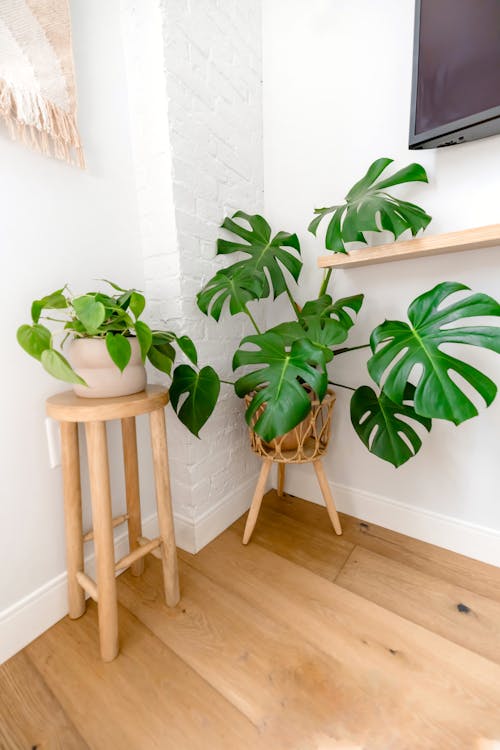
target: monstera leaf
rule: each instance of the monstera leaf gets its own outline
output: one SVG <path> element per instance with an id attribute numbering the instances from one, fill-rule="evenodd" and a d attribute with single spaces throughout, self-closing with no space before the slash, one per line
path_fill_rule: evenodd
<path id="1" fill-rule="evenodd" d="M 216 405 L 220 390 L 220 381 L 218 376 L 211 366 L 205 366 L 197 373 L 190 365 L 182 364 L 175 369 L 170 390 L 170 401 L 180 421 L 197 437 L 201 428 L 211 415 Z M 181 398 L 184 394 L 186 398 L 181 402 Z"/>
<path id="2" fill-rule="evenodd" d="M 332 302 L 331 295 L 325 294 L 315 300 L 306 302 L 299 314 L 299 321 L 279 324 L 270 330 L 283 338 L 283 343 L 288 347 L 295 341 L 307 337 L 312 343 L 325 348 L 326 361 L 330 361 L 334 357 L 329 347 L 344 342 L 347 338 L 349 330 L 354 324 L 352 313 L 357 314 L 363 302 L 363 295 L 355 295 Z"/>
<path id="3" fill-rule="evenodd" d="M 233 358 L 233 369 L 248 365 L 261 365 L 263 366 L 239 378 L 235 384 L 236 394 L 241 397 L 256 392 L 246 413 L 246 420 L 250 424 L 254 413 L 264 404 L 265 408 L 254 425 L 254 429 L 264 440 L 268 441 L 291 430 L 304 419 L 310 410 L 311 403 L 304 384 L 310 387 L 320 400 L 324 397 L 327 387 L 327 379 L 324 351 L 305 338 L 294 341 L 290 347 L 285 346 L 281 337 L 271 330 L 263 334 L 250 336 L 242 340 L 241 344 L 249 343 L 259 347 L 254 350 L 238 349 Z"/>
<path id="4" fill-rule="evenodd" d="M 417 181 L 428 182 L 425 170 L 421 165 L 414 163 L 400 170 L 390 177 L 376 182 L 382 173 L 393 160 L 381 157 L 372 164 L 363 178 L 354 185 L 345 198 L 345 204 L 315 209 L 315 216 L 308 228 L 315 236 L 319 225 L 325 216 L 331 215 L 326 234 L 325 243 L 326 248 L 334 252 L 347 253 L 344 243 L 356 241 L 367 243 L 363 232 L 387 230 L 391 231 L 396 239 L 408 228 L 414 237 L 420 229 L 425 229 L 431 220 L 430 216 L 417 205 L 397 199 L 385 192 L 387 188 L 397 185 Z"/>
<path id="5" fill-rule="evenodd" d="M 253 300 L 260 299 L 267 285 L 269 295 L 269 289 L 265 273 L 256 269 L 249 264 L 240 266 L 235 271 L 233 266 L 219 271 L 197 295 L 197 303 L 200 310 L 205 314 L 210 314 L 218 322 L 224 305 L 228 299 L 231 316 L 245 311 L 247 303 Z"/>
<path id="6" fill-rule="evenodd" d="M 488 406 L 496 396 L 497 386 L 487 377 L 475 368 L 443 351 L 441 347 L 446 344 L 466 344 L 489 349 L 500 353 L 500 328 L 489 326 L 473 326 L 449 327 L 450 324 L 460 319 L 482 316 L 500 316 L 500 305 L 488 295 L 477 293 L 445 306 L 441 305 L 452 293 L 470 289 L 461 283 L 443 282 L 414 300 L 408 310 L 409 323 L 397 321 L 386 321 L 373 331 L 370 342 L 373 354 L 367 365 L 370 374 L 379 386 L 384 378 L 383 389 L 388 398 L 398 403 L 402 402 L 407 384 L 411 379 L 412 373 L 417 366 L 422 370 L 417 383 L 414 398 L 415 411 L 421 416 L 449 420 L 457 425 L 478 414 L 474 404 L 449 374 L 459 376 L 469 383 L 482 397 Z"/>
<path id="7" fill-rule="evenodd" d="M 414 401 L 415 387 L 408 383 L 405 389 L 403 404 L 398 404 L 388 398 L 383 390 L 379 397 L 369 386 L 363 386 L 357 389 L 351 398 L 351 420 L 354 428 L 361 440 L 371 453 L 397 467 L 403 464 L 415 455 L 421 447 L 421 439 L 410 422 L 417 422 L 424 426 L 428 432 L 431 428 L 431 420 L 416 413 L 414 407 L 409 402 Z"/>
<path id="8" fill-rule="evenodd" d="M 233 273 L 238 273 L 244 268 L 258 276 L 262 272 L 267 271 L 275 298 L 287 290 L 286 280 L 283 271 L 283 266 L 297 282 L 302 266 L 301 260 L 295 255 L 283 248 L 290 247 L 300 253 L 300 245 L 297 235 L 284 232 L 279 232 L 271 239 L 271 228 L 265 219 L 259 215 L 249 215 L 239 210 L 232 217 L 224 220 L 222 227 L 242 239 L 244 243 L 231 240 L 219 239 L 217 243 L 218 254 L 231 254 L 235 252 L 242 252 L 248 254 L 251 258 L 238 262 L 230 267 Z M 269 296 L 271 290 L 266 275 L 262 273 L 264 284 L 263 289 L 259 296 L 264 297 Z M 233 219 L 242 219 L 248 223 L 250 230 Z"/>

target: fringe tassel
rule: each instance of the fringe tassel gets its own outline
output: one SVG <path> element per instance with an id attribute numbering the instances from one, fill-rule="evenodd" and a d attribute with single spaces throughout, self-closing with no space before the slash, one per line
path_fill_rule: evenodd
<path id="1" fill-rule="evenodd" d="M 84 169 L 85 165 L 84 155 L 77 128 L 74 114 L 69 113 L 38 94 L 23 90 L 16 90 L 0 78 L 0 117 L 5 123 L 12 139 L 18 140 L 37 151 L 47 155 L 52 156 Z"/>

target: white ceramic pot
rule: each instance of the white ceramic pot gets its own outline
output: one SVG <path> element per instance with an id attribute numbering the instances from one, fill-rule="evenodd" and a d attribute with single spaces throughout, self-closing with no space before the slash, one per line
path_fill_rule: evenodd
<path id="1" fill-rule="evenodd" d="M 72 341 L 68 349 L 68 358 L 74 370 L 84 379 L 88 387 L 76 384 L 72 387 L 77 396 L 87 398 L 93 398 L 114 397 L 128 395 L 144 390 L 146 383 L 146 371 L 141 358 L 139 343 L 136 338 L 129 338 L 132 351 L 130 361 L 122 373 L 112 360 L 107 350 L 105 340 L 96 338 L 79 338 Z"/>

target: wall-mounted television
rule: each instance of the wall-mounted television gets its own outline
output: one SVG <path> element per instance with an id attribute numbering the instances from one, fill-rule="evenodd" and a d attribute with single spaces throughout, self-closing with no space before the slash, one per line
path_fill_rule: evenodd
<path id="1" fill-rule="evenodd" d="M 435 148 L 477 139 L 500 133 L 500 0 L 416 0 L 411 115 L 409 145 L 411 149 Z"/>

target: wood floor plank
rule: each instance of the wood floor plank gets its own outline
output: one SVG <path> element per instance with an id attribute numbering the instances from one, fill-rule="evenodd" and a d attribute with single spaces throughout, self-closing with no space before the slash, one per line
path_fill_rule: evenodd
<path id="1" fill-rule="evenodd" d="M 356 547 L 337 579 L 337 584 L 406 618 L 415 622 L 444 637 L 500 664 L 500 603 L 416 570 L 412 567 L 388 559 L 382 555 Z"/>
<path id="2" fill-rule="evenodd" d="M 343 531 L 342 538 L 346 541 L 377 553 L 396 561 L 409 565 L 422 572 L 434 575 L 439 571 L 439 578 L 500 602 L 500 568 L 464 556 L 437 546 L 398 533 L 341 513 L 340 515 Z M 331 525 L 324 507 L 288 494 L 280 499 L 274 489 L 264 496 L 263 506 L 321 532 L 331 532 Z"/>
<path id="3" fill-rule="evenodd" d="M 393 732 L 394 745 L 387 742 L 388 730 L 380 715 L 388 717 L 399 707 L 395 692 L 368 689 L 359 674 L 318 649 L 301 635 L 292 631 L 286 623 L 263 612 L 227 590 L 224 584 L 216 584 L 184 561 L 180 564 L 183 612 L 166 610 L 163 604 L 158 563 L 150 560 L 141 580 L 126 574 L 119 579 L 119 600 L 128 608 L 176 653 L 259 727 L 267 747 L 276 750 L 317 750 L 317 736 L 340 742 L 356 741 L 368 750 L 424 750 L 416 732 L 412 705 L 401 709 L 407 742 L 397 731 Z M 443 744 L 443 733 L 438 731 L 440 750 L 452 746 Z M 233 569 L 228 559 L 228 571 Z"/>
<path id="4" fill-rule="evenodd" d="M 225 750 L 262 748 L 258 733 L 249 721 L 173 653 L 122 606 L 119 611 L 121 647 L 120 657 L 110 663 L 102 663 L 98 651 L 98 636 L 96 606 L 92 603 L 83 617 L 76 621 L 64 619 L 27 647 L 28 654 L 92 750 L 109 750 L 116 747 L 125 750 L 164 750 L 169 747 L 178 750 L 204 750 L 214 748 Z"/>
<path id="5" fill-rule="evenodd" d="M 0 750 L 29 750 L 33 748 L 40 750 L 88 750 L 88 746 L 25 653 L 22 651 L 0 666 Z"/>
<path id="6" fill-rule="evenodd" d="M 229 530 L 195 556 L 180 555 L 191 565 L 283 624 L 288 624 L 300 637 L 336 660 L 341 675 L 347 666 L 350 674 L 355 675 L 376 714 L 382 736 L 380 747 L 385 749 L 469 750 L 480 737 L 500 738 L 500 669 L 497 665 L 434 634 L 254 544 L 242 549 L 239 537 Z M 354 730 L 348 740 L 366 744 L 366 748 L 379 747 L 377 729 L 372 726 L 373 715 L 358 704 L 353 690 L 349 710 L 363 727 L 371 726 L 368 737 L 363 739 Z"/>
<path id="7" fill-rule="evenodd" d="M 308 526 L 294 519 L 277 512 L 271 508 L 265 506 L 261 509 L 256 527 L 251 540 L 267 549 L 330 580 L 335 579 L 354 547 L 351 542 L 334 534 L 331 524 L 328 530 L 315 529 L 313 534 Z M 242 536 L 246 517 L 242 517 L 231 527 Z"/>

